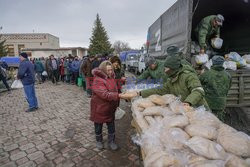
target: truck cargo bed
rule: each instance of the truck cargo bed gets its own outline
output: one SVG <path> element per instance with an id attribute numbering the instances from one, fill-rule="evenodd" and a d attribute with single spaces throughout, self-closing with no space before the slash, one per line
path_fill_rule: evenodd
<path id="1" fill-rule="evenodd" d="M 227 101 L 227 107 L 243 107 L 250 106 L 250 70 L 239 70 L 235 71 L 227 71 L 231 74 L 232 78 L 232 85 L 230 90 L 228 94 Z"/>

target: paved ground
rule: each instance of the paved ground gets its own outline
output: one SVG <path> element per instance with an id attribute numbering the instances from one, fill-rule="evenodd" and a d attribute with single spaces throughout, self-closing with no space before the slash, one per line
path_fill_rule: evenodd
<path id="1" fill-rule="evenodd" d="M 40 85 L 36 85 L 36 90 L 40 106 L 39 111 L 32 113 L 24 113 L 27 108 L 27 104 L 22 89 L 12 91 L 11 93 L 5 92 L 0 92 L 0 166 L 5 167 L 20 166 L 24 167 L 35 166 L 41 166 L 45 167 L 56 166 L 66 167 L 75 166 L 85 167 L 92 166 L 108 167 L 115 166 L 139 166 L 138 153 L 137 149 L 130 140 L 131 136 L 134 132 L 130 125 L 131 117 L 131 113 L 127 112 L 125 116 L 120 120 L 116 122 L 117 142 L 121 148 L 118 152 L 113 152 L 107 149 L 100 151 L 95 148 L 95 141 L 93 128 L 93 124 L 89 119 L 89 100 L 83 92 L 81 88 L 74 86 L 61 83 L 62 84 L 56 86 L 48 82 Z M 129 104 L 122 101 L 121 106 L 124 110 L 129 111 Z M 107 139 L 106 129 L 104 139 Z"/>

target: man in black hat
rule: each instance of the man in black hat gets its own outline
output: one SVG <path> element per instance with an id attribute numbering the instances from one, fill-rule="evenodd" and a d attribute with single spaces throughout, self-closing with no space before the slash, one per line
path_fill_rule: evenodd
<path id="1" fill-rule="evenodd" d="M 34 111 L 38 109 L 38 104 L 36 95 L 35 90 L 35 85 L 34 87 L 35 81 L 35 75 L 34 66 L 28 59 L 28 55 L 24 52 L 19 55 L 21 61 L 19 67 L 18 71 L 17 78 L 20 79 L 23 85 L 24 91 L 26 98 L 27 101 L 29 105 L 29 109 L 25 111 L 27 112 L 31 112 Z"/>
<path id="2" fill-rule="evenodd" d="M 179 47 L 175 46 L 176 45 L 172 45 L 168 47 L 166 51 L 166 56 L 177 56 L 181 58 L 181 64 L 186 65 L 192 66 L 185 58 L 183 53 L 180 51 Z"/>
<path id="3" fill-rule="evenodd" d="M 86 79 L 86 82 L 87 94 L 89 98 L 91 97 L 92 93 L 91 87 L 93 79 L 93 76 L 91 72 L 92 70 L 92 64 L 95 59 L 95 55 L 89 55 L 88 58 L 82 67 L 82 71 Z"/>

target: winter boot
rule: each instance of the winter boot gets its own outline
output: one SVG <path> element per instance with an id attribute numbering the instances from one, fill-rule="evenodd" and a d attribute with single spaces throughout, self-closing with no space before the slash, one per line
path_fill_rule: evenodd
<path id="1" fill-rule="evenodd" d="M 115 134 L 108 134 L 108 145 L 111 150 L 116 151 L 118 148 L 117 144 L 115 142 Z"/>
<path id="2" fill-rule="evenodd" d="M 100 150 L 104 148 L 103 139 L 103 137 L 101 133 L 100 135 L 96 135 L 96 139 L 97 143 L 96 141 L 96 147 Z"/>

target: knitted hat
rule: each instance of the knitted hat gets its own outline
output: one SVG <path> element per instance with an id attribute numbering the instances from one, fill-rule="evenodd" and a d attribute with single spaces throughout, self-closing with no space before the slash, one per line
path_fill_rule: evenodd
<path id="1" fill-rule="evenodd" d="M 223 57 L 219 55 L 215 55 L 214 57 L 213 55 L 212 61 L 213 65 L 221 65 L 222 66 L 225 60 L 224 57 Z"/>
<path id="2" fill-rule="evenodd" d="M 176 56 L 169 56 L 166 58 L 164 66 L 173 70 L 176 70 L 180 68 L 181 64 L 181 58 L 179 56 L 175 55 Z"/>
<path id="3" fill-rule="evenodd" d="M 24 58 L 28 58 L 28 57 L 27 53 L 24 52 L 20 53 L 19 57 L 20 56 L 22 56 Z"/>
<path id="4" fill-rule="evenodd" d="M 180 51 L 178 47 L 173 45 L 171 46 L 169 46 L 166 51 L 167 51 L 167 55 L 169 55 L 169 56 L 178 54 Z"/>
<path id="5" fill-rule="evenodd" d="M 146 66 L 148 67 L 153 64 L 156 64 L 156 61 L 154 57 L 148 57 L 146 61 Z"/>

